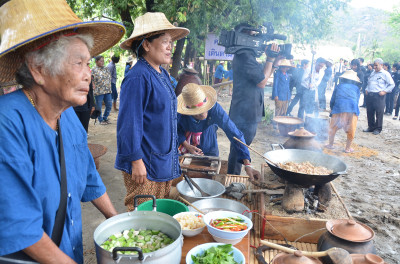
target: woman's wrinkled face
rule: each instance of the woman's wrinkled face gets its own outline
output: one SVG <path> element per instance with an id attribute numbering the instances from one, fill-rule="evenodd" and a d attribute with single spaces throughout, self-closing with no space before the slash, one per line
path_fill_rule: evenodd
<path id="1" fill-rule="evenodd" d="M 169 33 L 165 33 L 151 42 L 145 41 L 147 42 L 145 47 L 146 53 L 146 59 L 148 59 L 156 65 L 159 66 L 162 64 L 166 64 L 170 63 L 171 57 L 172 43 L 172 39 L 170 34 Z"/>
<path id="2" fill-rule="evenodd" d="M 90 54 L 87 45 L 79 39 L 76 39 L 71 42 L 66 51 L 67 53 L 66 58 L 63 63 L 63 73 L 56 76 L 43 75 L 44 82 L 43 89 L 50 93 L 59 100 L 60 104 L 64 107 L 76 106 L 84 104 L 87 100 L 87 95 L 89 91 L 89 86 L 91 79 L 91 75 L 89 66 Z"/>

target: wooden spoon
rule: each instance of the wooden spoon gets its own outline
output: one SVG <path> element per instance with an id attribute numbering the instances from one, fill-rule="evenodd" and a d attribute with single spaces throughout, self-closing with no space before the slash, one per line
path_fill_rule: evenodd
<path id="1" fill-rule="evenodd" d="M 191 206 L 200 213 L 204 215 L 205 215 L 205 213 L 196 207 L 188 201 L 180 196 L 178 198 L 188 205 Z"/>
<path id="2" fill-rule="evenodd" d="M 260 156 L 265 160 L 270 163 L 276 167 L 281 168 L 276 163 L 271 161 L 271 160 L 267 158 L 263 155 L 251 147 L 240 140 L 238 138 L 234 137 L 233 137 L 234 139 L 245 146 L 249 149 L 251 150 Z"/>
<path id="3" fill-rule="evenodd" d="M 341 248 L 334 248 L 336 247 L 320 252 L 313 252 L 301 251 L 302 254 L 307 257 L 312 257 L 317 258 L 322 257 L 326 257 L 324 263 L 327 264 L 352 264 L 353 262 L 349 252 Z M 296 250 L 291 249 L 274 243 L 268 242 L 270 241 L 261 240 L 261 243 L 275 249 L 281 250 L 281 251 L 293 254 Z"/>

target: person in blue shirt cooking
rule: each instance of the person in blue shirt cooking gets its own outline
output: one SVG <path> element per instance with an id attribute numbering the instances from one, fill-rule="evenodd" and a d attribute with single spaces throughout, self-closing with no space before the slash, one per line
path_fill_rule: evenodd
<path id="1" fill-rule="evenodd" d="M 225 133 L 231 142 L 236 147 L 238 154 L 238 162 L 244 164 L 247 175 L 252 179 L 260 179 L 260 172 L 253 169 L 249 152 L 247 147 L 234 140 L 234 136 L 244 142 L 245 142 L 242 132 L 238 130 L 227 114 L 220 105 L 216 102 L 217 96 L 215 89 L 210 86 L 200 85 L 190 83 L 185 85 L 181 93 L 178 97 L 178 141 L 180 145 L 179 149 L 181 154 L 189 153 L 197 155 L 215 156 L 219 156 L 217 137 L 217 132 L 218 127 L 222 128 Z"/>
<path id="2" fill-rule="evenodd" d="M 87 145 L 87 134 L 72 107 L 84 104 L 87 99 L 91 77 L 89 63 L 92 56 L 100 54 L 115 45 L 124 35 L 125 29 L 122 24 L 110 21 L 92 21 L 84 22 L 77 17 L 64 0 L 12 0 L 0 5 L 0 88 L 17 82 L 22 89 L 0 97 L 0 223 L 0 263 L 9 263 L 11 259 L 28 259 L 41 263 L 83 263 L 81 203 L 90 201 L 107 219 L 117 214 L 110 200 Z"/>
<path id="3" fill-rule="evenodd" d="M 188 29 L 174 26 L 169 22 L 163 13 L 153 13 L 149 12 L 135 19 L 135 28 L 130 37 L 119 46 L 123 49 L 131 50 L 138 59 L 137 63 L 128 72 L 121 85 L 120 107 L 117 124 L 117 154 L 115 164 L 115 168 L 122 171 L 127 192 L 125 199 L 125 204 L 131 212 L 133 208 L 133 198 L 140 194 L 155 195 L 158 199 L 168 197 L 172 184 L 172 180 L 179 177 L 181 173 L 179 162 L 177 139 L 177 99 L 168 72 L 160 65 L 169 63 L 171 58 L 173 42 L 190 34 Z M 139 203 L 145 200 L 139 199 Z"/>

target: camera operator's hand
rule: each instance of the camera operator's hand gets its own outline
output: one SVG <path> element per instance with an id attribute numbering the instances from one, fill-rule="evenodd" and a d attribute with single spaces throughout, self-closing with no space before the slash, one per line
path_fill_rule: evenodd
<path id="1" fill-rule="evenodd" d="M 271 45 L 266 48 L 265 52 L 267 56 L 267 61 L 273 61 L 270 59 L 278 57 L 279 53 L 280 50 L 279 45 L 275 44 L 277 43 L 272 43 Z"/>

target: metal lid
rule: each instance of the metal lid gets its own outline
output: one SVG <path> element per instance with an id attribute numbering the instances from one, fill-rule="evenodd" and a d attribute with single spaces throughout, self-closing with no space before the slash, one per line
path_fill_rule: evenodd
<path id="1" fill-rule="evenodd" d="M 321 264 L 323 263 L 314 258 L 308 257 L 303 256 L 302 252 L 300 251 L 296 251 L 292 254 L 284 253 L 280 253 L 275 256 L 271 263 L 274 264 Z"/>
<path id="2" fill-rule="evenodd" d="M 365 254 L 352 254 L 350 255 L 353 261 L 353 264 L 386 264 L 382 258 L 376 255 L 368 253 L 369 254 L 363 255 Z"/>
<path id="3" fill-rule="evenodd" d="M 289 136 L 300 137 L 304 137 L 309 138 L 314 137 L 317 135 L 315 134 L 310 132 L 305 129 L 304 128 L 304 127 L 299 128 L 301 129 L 296 129 L 295 131 L 289 132 L 288 133 Z"/>
<path id="4" fill-rule="evenodd" d="M 372 240 L 375 234 L 373 230 L 369 227 L 363 224 L 359 223 L 354 220 L 344 219 L 339 220 L 331 220 L 326 223 L 326 227 L 329 232 L 333 235 L 342 239 L 352 242 L 366 242 Z"/>

